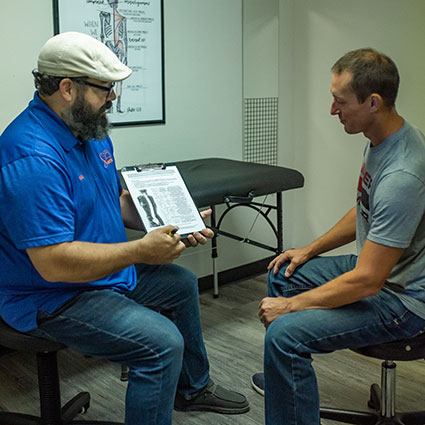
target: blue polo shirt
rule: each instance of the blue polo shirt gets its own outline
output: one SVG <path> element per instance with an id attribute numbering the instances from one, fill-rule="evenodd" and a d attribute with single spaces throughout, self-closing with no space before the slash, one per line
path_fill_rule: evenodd
<path id="1" fill-rule="evenodd" d="M 81 143 L 72 133 L 67 126 L 38 96 L 37 91 L 28 107 L 9 125 L 0 137 L 0 317 L 19 331 L 26 331 L 36 328 L 36 315 L 38 310 L 52 312 L 82 291 L 104 288 L 109 288 L 122 292 L 132 290 L 137 282 L 134 265 L 100 280 L 86 283 L 47 282 L 41 277 L 32 264 L 26 252 L 26 248 L 76 241 L 99 243 L 119 243 L 127 240 L 121 215 L 119 197 L 122 189 L 116 169 L 111 141 L 108 136 L 105 140 Z"/>

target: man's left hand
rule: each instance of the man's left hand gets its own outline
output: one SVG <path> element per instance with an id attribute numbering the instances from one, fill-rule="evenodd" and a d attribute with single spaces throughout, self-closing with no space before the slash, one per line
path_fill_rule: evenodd
<path id="1" fill-rule="evenodd" d="M 212 238 L 214 236 L 214 232 L 211 229 L 207 228 L 200 232 L 196 232 L 190 235 L 182 241 L 186 246 L 187 247 L 195 247 L 199 244 L 203 245 L 207 243 L 208 239 Z M 212 214 L 212 210 L 208 208 L 208 210 L 203 211 L 200 213 L 202 218 L 204 219 L 208 217 Z"/>
<path id="2" fill-rule="evenodd" d="M 290 313 L 293 310 L 290 306 L 291 302 L 291 298 L 279 297 L 266 297 L 260 302 L 258 315 L 261 321 L 266 328 L 276 319 L 282 315 Z"/>

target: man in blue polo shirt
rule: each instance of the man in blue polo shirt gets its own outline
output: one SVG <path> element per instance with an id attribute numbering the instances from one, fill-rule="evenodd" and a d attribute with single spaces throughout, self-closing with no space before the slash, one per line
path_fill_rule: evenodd
<path id="1" fill-rule="evenodd" d="M 130 77 L 131 71 L 102 43 L 84 34 L 69 32 L 48 39 L 40 52 L 37 71 L 33 72 L 37 90 L 31 103 L 8 127 L 0 137 L 0 317 L 17 330 L 61 342 L 87 355 L 100 356 L 129 366 L 129 379 L 126 400 L 126 424 L 171 424 L 173 406 L 178 410 L 206 410 L 223 413 L 243 413 L 250 409 L 244 396 L 214 384 L 209 375 L 209 365 L 201 333 L 197 281 L 192 272 L 171 264 L 188 245 L 204 244 L 213 233 L 208 229 L 189 236 L 185 245 L 178 235 L 169 236 L 172 226 L 159 227 L 139 240 L 128 242 L 123 227 L 142 228 L 128 192 L 122 188 L 116 169 L 106 113 L 115 98 L 114 83 Z"/>

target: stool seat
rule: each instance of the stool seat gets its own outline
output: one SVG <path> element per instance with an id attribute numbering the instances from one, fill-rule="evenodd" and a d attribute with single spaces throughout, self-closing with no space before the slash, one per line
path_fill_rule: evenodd
<path id="1" fill-rule="evenodd" d="M 84 413 L 90 407 L 90 394 L 87 392 L 81 392 L 74 397 L 61 408 L 61 403 L 59 377 L 57 361 L 57 352 L 61 349 L 67 348 L 63 344 L 45 339 L 32 336 L 18 331 L 14 329 L 7 324 L 0 317 L 0 345 L 15 351 L 31 352 L 36 354 L 37 362 L 39 394 L 40 398 L 40 417 L 14 412 L 0 412 L 0 424 L 11 425 L 69 425 L 73 424 L 86 425 L 124 425 L 120 423 L 104 421 L 73 421 L 74 417 L 81 413 Z"/>
<path id="2" fill-rule="evenodd" d="M 390 359 L 394 361 L 407 361 L 423 359 L 425 358 L 425 332 L 412 338 L 400 340 L 374 345 L 353 349 L 351 350 L 366 356 L 384 360 Z"/>
<path id="3" fill-rule="evenodd" d="M 51 351 L 57 351 L 66 347 L 63 344 L 45 339 L 32 336 L 18 331 L 14 329 L 7 324 L 0 318 L 0 337 L 1 345 L 16 351 L 34 352 Z"/>

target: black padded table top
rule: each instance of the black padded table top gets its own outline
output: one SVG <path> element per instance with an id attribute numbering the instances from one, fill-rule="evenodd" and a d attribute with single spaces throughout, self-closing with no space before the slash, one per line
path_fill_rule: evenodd
<path id="1" fill-rule="evenodd" d="M 201 159 L 175 162 L 198 208 L 225 203 L 225 197 L 255 197 L 302 187 L 304 183 L 304 176 L 299 172 L 289 168 L 218 158 Z"/>

